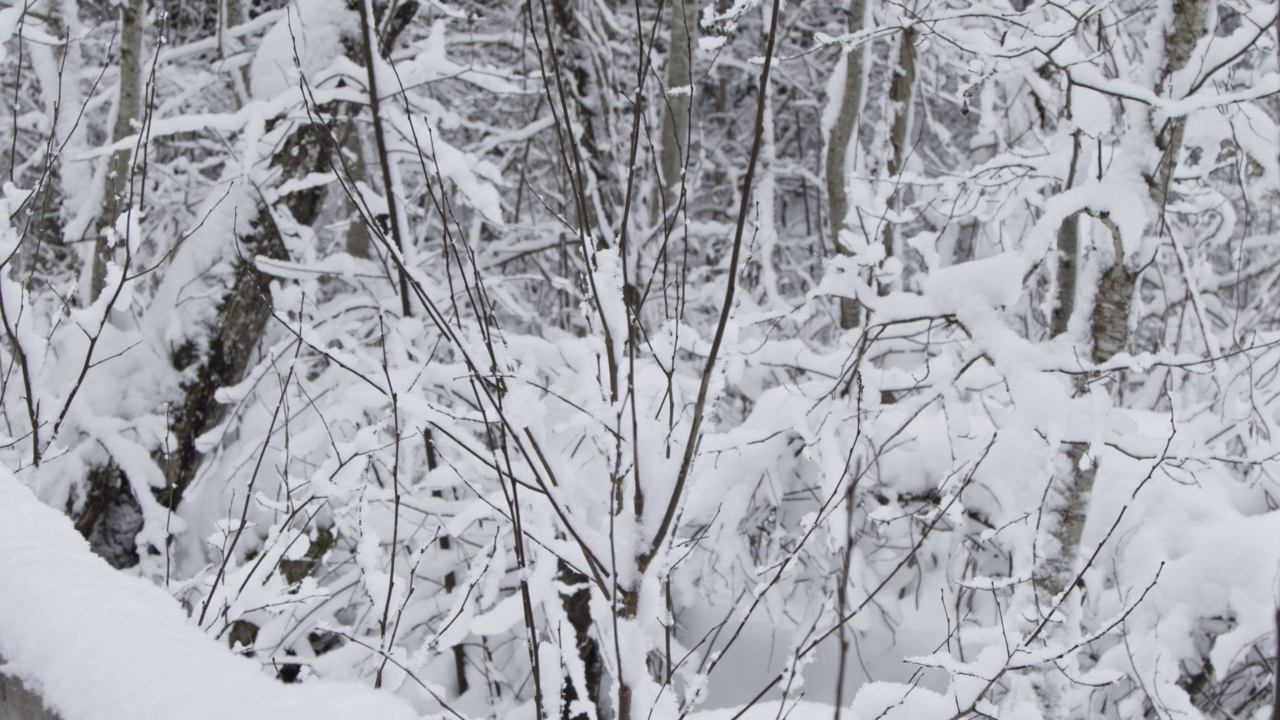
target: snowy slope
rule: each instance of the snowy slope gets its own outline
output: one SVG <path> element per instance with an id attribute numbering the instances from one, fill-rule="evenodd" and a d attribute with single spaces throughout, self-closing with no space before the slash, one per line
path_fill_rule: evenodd
<path id="1" fill-rule="evenodd" d="M 92 553 L 65 516 L 39 502 L 7 469 L 0 468 L 0 655 L 9 661 L 2 669 L 36 691 L 63 720 L 235 719 L 244 720 L 295 718 L 347 720 L 358 717 L 398 720 L 418 717 L 406 703 L 394 697 L 355 685 L 325 683 L 286 686 L 264 675 L 252 662 L 233 655 L 194 627 L 174 600 L 148 582 L 118 573 Z"/>

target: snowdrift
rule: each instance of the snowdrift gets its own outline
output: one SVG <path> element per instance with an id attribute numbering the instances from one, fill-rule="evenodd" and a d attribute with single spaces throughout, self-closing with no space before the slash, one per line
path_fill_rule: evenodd
<path id="1" fill-rule="evenodd" d="M 336 683 L 284 685 L 266 676 L 252 661 L 232 655 L 192 624 L 178 604 L 161 590 L 143 580 L 116 572 L 94 554 L 64 515 L 41 503 L 6 469 L 0 467 L 0 656 L 7 660 L 2 672 L 21 681 L 63 720 L 138 720 L 180 718 L 188 720 L 274 720 L 292 718 L 347 720 L 358 717 L 398 720 L 418 717 L 407 704 L 398 698 L 360 686 Z"/>

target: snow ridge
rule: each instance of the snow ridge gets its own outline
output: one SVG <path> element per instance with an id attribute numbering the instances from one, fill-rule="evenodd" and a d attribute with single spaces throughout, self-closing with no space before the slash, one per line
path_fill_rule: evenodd
<path id="1" fill-rule="evenodd" d="M 265 675 L 253 662 L 230 653 L 194 626 L 174 599 L 146 581 L 117 572 L 95 556 L 64 515 L 43 504 L 5 468 L 0 468 L 0 655 L 8 661 L 0 668 L 42 697 L 47 707 L 64 720 L 139 720 L 179 718 L 186 720 L 278 720 L 288 718 L 347 720 L 360 717 L 399 720 L 419 717 L 404 700 L 349 683 L 320 682 L 286 686 Z"/>

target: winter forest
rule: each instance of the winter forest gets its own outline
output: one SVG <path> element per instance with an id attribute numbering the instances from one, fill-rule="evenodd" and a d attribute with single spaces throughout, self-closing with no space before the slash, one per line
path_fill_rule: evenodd
<path id="1" fill-rule="evenodd" d="M 1264 0 L 0 0 L 0 677 L 0 716 L 7 720 L 447 718 L 458 720 L 855 720 L 1276 719 L 1280 546 L 1280 7 Z"/>

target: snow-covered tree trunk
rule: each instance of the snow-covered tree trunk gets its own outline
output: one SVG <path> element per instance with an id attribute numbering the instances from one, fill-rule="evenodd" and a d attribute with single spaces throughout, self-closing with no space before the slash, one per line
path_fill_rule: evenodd
<path id="1" fill-rule="evenodd" d="M 913 112 L 912 106 L 916 77 L 916 30 L 909 26 L 899 33 L 897 40 L 897 60 L 893 67 L 885 114 L 891 121 L 889 125 L 889 154 L 885 161 L 885 180 L 893 184 L 885 207 L 890 213 L 902 207 L 906 188 L 901 185 L 899 174 L 903 172 L 906 159 L 911 150 L 907 145 Z M 894 257 L 900 260 L 901 251 L 897 248 L 898 223 L 886 217 L 881 222 L 885 262 Z M 893 285 L 891 281 L 881 282 L 880 293 L 887 293 Z"/>
<path id="2" fill-rule="evenodd" d="M 1067 335 L 1077 308 L 1077 285 L 1083 260 L 1080 255 L 1081 212 L 1073 212 L 1063 220 L 1057 231 L 1056 295 L 1050 319 L 1050 338 Z M 1096 469 L 1092 463 L 1084 464 L 1088 449 L 1085 443 L 1073 442 L 1066 445 L 1056 476 L 1071 478 L 1065 490 L 1054 535 L 1059 547 L 1065 550 L 1078 544 L 1085 517 L 1086 494 L 1092 487 Z M 1058 553 L 1051 550 L 1044 559 L 1037 581 L 1048 600 L 1054 598 L 1067 587 L 1074 569 L 1076 550 Z M 1078 131 L 1073 137 L 1073 158 L 1064 189 L 1070 189 L 1075 185 L 1076 162 L 1081 150 L 1081 139 Z M 1086 392 L 1087 385 L 1082 380 L 1075 382 L 1076 393 Z"/>
<path id="3" fill-rule="evenodd" d="M 623 192 L 619 182 L 613 124 L 609 64 L 610 36 L 600 15 L 611 12 L 611 8 L 584 0 L 545 0 L 539 4 L 542 29 L 529 28 L 540 48 L 544 89 L 555 122 L 559 160 L 567 184 L 566 213 L 581 254 L 593 325 L 598 321 L 603 344 L 602 392 L 611 403 L 619 400 L 622 357 L 628 330 L 604 312 L 602 305 L 620 299 L 600 296 L 611 291 L 608 285 L 596 284 L 596 254 L 614 245 L 615 225 L 623 215 Z M 603 709 L 603 624 L 591 614 L 589 578 L 581 571 L 561 562 L 557 578 L 561 598 L 560 609 L 569 625 L 560 631 L 573 640 L 560 646 L 578 655 L 572 662 L 582 669 L 581 685 L 571 677 L 561 685 L 562 667 L 539 667 L 533 680 L 560 690 L 560 697 L 543 698 L 541 684 L 536 690 L 535 704 L 542 708 L 549 702 L 560 708 L 561 720 L 576 718 L 575 704 Z M 614 676 L 615 718 L 629 718 L 632 687 L 626 680 Z M 537 667 L 534 628 L 527 627 L 532 667 Z M 625 617 L 627 604 L 620 598 L 614 598 L 613 613 Z M 625 598 L 627 589 L 617 588 Z"/>
<path id="4" fill-rule="evenodd" d="M 66 210 L 84 197 L 86 185 L 77 166 L 78 156 L 84 152 L 83 131 L 77 132 L 78 117 L 83 104 L 83 97 L 78 83 L 70 79 L 79 77 L 83 68 L 81 49 L 77 40 L 82 30 L 74 0 L 58 0 L 49 4 L 47 22 L 53 35 L 64 41 L 54 48 L 32 43 L 33 68 L 39 83 L 45 112 L 53 121 L 44 150 L 47 175 L 41 184 L 38 207 L 33 209 L 36 242 L 22 244 L 20 266 L 26 273 L 35 273 L 42 254 L 64 255 L 69 248 L 65 234 Z"/>
<path id="5" fill-rule="evenodd" d="M 352 184 L 367 182 L 366 161 L 367 153 L 364 134 L 356 131 L 355 118 L 349 118 L 340 136 L 340 145 L 347 156 L 347 173 Z M 347 196 L 344 200 L 344 214 L 349 221 L 345 241 L 346 252 L 354 257 L 363 258 L 370 257 L 372 240 L 370 232 L 354 199 Z"/>
<path id="6" fill-rule="evenodd" d="M 856 251 L 843 238 L 850 212 L 847 184 L 852 155 L 856 153 L 857 126 L 862 104 L 866 47 L 865 43 L 843 53 L 842 66 L 843 83 L 837 84 L 829 102 L 835 107 L 834 118 L 829 131 L 825 161 L 826 182 L 831 236 L 836 251 L 844 255 L 851 255 Z M 846 329 L 857 327 L 861 320 L 861 306 L 855 298 L 841 298 L 840 303 L 840 326 Z M 848 29 L 851 34 L 861 30 L 866 20 L 866 0 L 850 0 L 848 11 Z"/>
<path id="7" fill-rule="evenodd" d="M 217 391 L 242 379 L 273 310 L 268 276 L 256 267 L 255 257 L 283 260 L 289 257 L 275 213 L 287 212 L 291 222 L 303 226 L 310 225 L 318 216 L 325 193 L 322 186 L 288 192 L 274 207 L 261 203 L 249 224 L 251 234 L 236 238 L 243 256 L 235 264 L 235 274 L 228 293 L 218 302 L 217 318 L 203 353 L 194 342 L 178 349 L 172 359 L 176 368 L 192 374 L 192 379 L 184 384 L 182 401 L 173 409 L 170 431 L 175 443 L 161 463 L 167 484 L 161 500 L 170 509 L 176 508 L 199 469 L 203 454 L 196 446 L 196 439 L 223 421 L 229 406 L 217 401 Z M 302 125 L 291 130 L 270 163 L 278 169 L 281 184 L 327 169 L 328 139 L 321 125 Z"/>
<path id="8" fill-rule="evenodd" d="M 1101 363 L 1125 349 L 1129 336 L 1129 317 L 1138 270 L 1128 267 L 1117 237 L 1113 260 L 1101 279 L 1091 322 L 1094 362 Z M 1173 0 L 1169 11 L 1169 25 L 1165 32 L 1164 57 L 1157 90 L 1165 98 L 1178 91 L 1169 84 L 1173 76 L 1188 66 L 1197 45 L 1206 32 L 1206 16 L 1212 0 Z M 1163 234 L 1165 219 L 1174 173 L 1182 147 L 1186 118 L 1174 117 L 1165 120 L 1160 127 L 1153 127 L 1159 160 L 1154 171 L 1147 175 L 1149 193 L 1158 214 L 1154 229 L 1157 234 Z"/>
<path id="9" fill-rule="evenodd" d="M 615 146 L 611 113 L 611 83 L 608 69 L 610 40 L 608 32 L 598 15 L 605 10 L 595 3 L 582 0 L 550 0 L 554 24 L 559 32 L 558 62 L 561 69 L 551 81 L 559 84 L 555 92 L 561 96 L 553 99 L 566 112 L 565 121 L 574 137 L 567 138 L 570 145 L 566 150 L 574 193 L 581 195 L 578 224 L 599 243 L 607 243 L 621 214 L 622 191 L 617 182 Z"/>
<path id="10" fill-rule="evenodd" d="M 144 86 L 142 73 L 143 37 L 146 9 L 144 0 L 118 0 L 119 23 L 118 84 L 116 102 L 116 113 L 111 133 L 111 142 L 117 143 L 139 132 L 142 119 Z M 107 262 L 112 259 L 114 243 L 109 243 L 106 233 L 115 226 L 120 215 L 128 210 L 132 199 L 134 177 L 131 148 L 122 148 L 112 152 L 107 161 L 101 208 L 96 225 L 89 283 L 89 302 L 95 301 L 104 289 Z"/>
<path id="11" fill-rule="evenodd" d="M 1056 241 L 1058 260 L 1055 273 L 1056 295 L 1050 322 L 1050 337 L 1057 337 L 1067 333 L 1071 318 L 1076 308 L 1076 298 L 1081 258 L 1079 254 L 1081 222 L 1081 213 L 1075 212 L 1064 219 L 1057 232 Z"/>
<path id="12" fill-rule="evenodd" d="M 697 28 L 696 5 L 692 0 L 672 0 L 666 85 L 666 96 L 662 99 L 663 121 L 659 162 L 663 194 L 656 208 L 657 216 L 661 217 L 673 211 L 677 206 L 685 179 L 683 173 L 689 155 L 691 102 L 694 80 L 692 72 L 693 46 Z"/>
<path id="13" fill-rule="evenodd" d="M 1104 216 L 1106 247 L 1101 254 L 1110 258 L 1099 280 L 1095 302 L 1091 311 L 1090 332 L 1091 361 L 1100 365 L 1127 347 L 1130 330 L 1130 313 L 1138 271 L 1127 264 L 1119 228 Z M 1063 518 L 1054 532 L 1058 550 L 1045 559 L 1045 567 L 1050 568 L 1044 586 L 1051 596 L 1065 589 L 1064 582 L 1074 566 L 1095 471 L 1090 462 L 1082 462 L 1084 449 L 1073 444 L 1072 479 L 1064 490 L 1058 511 Z M 1171 23 L 1165 38 L 1165 60 L 1161 73 L 1162 86 L 1175 73 L 1186 67 L 1196 45 L 1205 32 L 1207 0 L 1176 0 L 1172 8 Z M 1159 213 L 1154 230 L 1161 235 L 1170 185 L 1181 148 L 1183 120 L 1167 119 L 1163 128 L 1154 128 L 1160 159 L 1154 171 L 1147 176 L 1149 194 Z M 1069 217 L 1058 237 L 1068 245 L 1062 250 L 1064 257 L 1069 254 L 1072 228 L 1076 224 Z M 1057 302 L 1065 308 L 1074 305 L 1064 289 Z"/>
<path id="14" fill-rule="evenodd" d="M 1042 552 L 1035 582 L 1044 602 L 1053 607 L 1063 593 L 1070 592 L 1081 556 L 1081 540 L 1098 471 L 1096 459 L 1090 456 L 1087 443 L 1069 441 L 1059 459 L 1053 486 L 1048 496 L 1049 540 Z M 1103 226 L 1101 253 L 1104 263 L 1090 315 L 1088 345 L 1092 362 L 1102 364 L 1127 348 L 1130 334 L 1130 312 L 1139 271 L 1128 264 L 1120 228 L 1104 213 L 1097 224 Z M 1157 91 L 1167 98 L 1175 89 L 1169 86 L 1168 79 L 1188 65 L 1197 44 L 1205 34 L 1208 0 L 1174 0 L 1168 11 L 1169 23 L 1164 36 L 1164 54 Z M 1160 127 L 1152 127 L 1159 159 L 1153 171 L 1146 175 L 1149 196 L 1158 214 L 1153 229 L 1157 236 L 1165 233 L 1165 216 L 1174 171 L 1182 148 L 1184 118 L 1170 118 Z M 1075 310 L 1075 283 L 1078 254 L 1079 212 L 1065 219 L 1059 231 L 1059 295 L 1051 329 L 1054 335 L 1066 332 L 1069 317 Z M 1039 673 L 1039 690 L 1046 717 L 1066 717 L 1072 710 L 1065 703 L 1066 678 L 1049 667 Z M 1089 393 L 1088 379 L 1082 376 L 1073 381 L 1077 396 Z M 1147 107 L 1143 113 L 1150 123 L 1153 113 Z"/>
<path id="15" fill-rule="evenodd" d="M 85 478 L 85 499 L 75 521 L 76 528 L 107 561 L 119 568 L 137 563 L 133 537 L 137 530 L 137 505 L 124 475 L 113 461 L 87 470 Z M 125 214 L 141 212 L 133 207 L 137 164 L 132 147 L 123 147 L 112 152 L 99 172 L 101 185 L 92 191 L 101 193 L 96 217 L 88 224 L 93 230 L 93 242 L 88 260 L 88 296 L 81 301 L 86 305 L 97 301 L 104 292 L 113 292 L 106 285 L 107 264 L 115 258 L 118 249 L 140 238 L 117 237 L 117 226 Z M 118 143 L 140 132 L 144 113 L 143 42 L 146 8 L 145 0 L 118 0 L 117 7 L 119 21 L 116 104 L 110 137 L 112 143 Z M 115 289 L 123 287 L 123 278 Z"/>
<path id="16" fill-rule="evenodd" d="M 218 32 L 217 39 L 220 57 L 227 58 L 242 48 L 240 43 L 230 37 L 230 32 L 248 20 L 245 3 L 249 0 L 219 0 Z M 233 76 L 234 92 L 241 106 L 248 100 L 250 83 L 249 65 L 245 63 Z"/>

